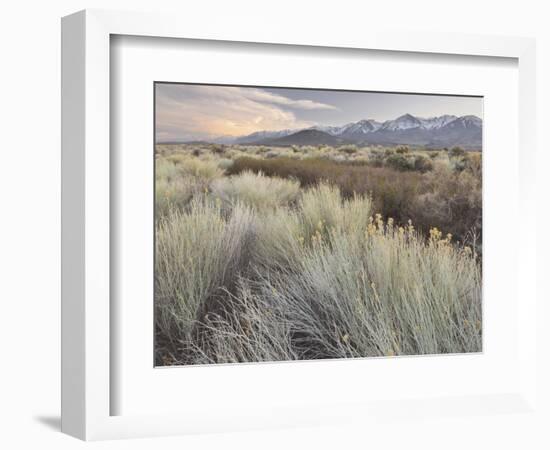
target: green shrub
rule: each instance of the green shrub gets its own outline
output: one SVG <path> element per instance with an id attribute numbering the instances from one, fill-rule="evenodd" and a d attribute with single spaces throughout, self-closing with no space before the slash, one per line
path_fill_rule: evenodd
<path id="1" fill-rule="evenodd" d="M 460 147 L 456 146 L 452 148 L 451 148 L 448 153 L 450 158 L 457 158 L 462 157 L 466 154 L 465 150 Z"/>
<path id="2" fill-rule="evenodd" d="M 233 160 L 228 158 L 222 158 L 217 161 L 218 167 L 224 171 L 225 171 L 230 168 L 233 164 Z"/>
<path id="3" fill-rule="evenodd" d="M 406 157 L 402 154 L 398 153 L 390 156 L 386 158 L 385 162 L 387 166 L 400 171 L 415 170 L 415 165 L 414 160 Z"/>
<path id="4" fill-rule="evenodd" d="M 225 147 L 223 144 L 212 144 L 211 149 L 213 153 L 217 154 L 221 154 L 225 153 L 226 148 Z"/>
<path id="5" fill-rule="evenodd" d="M 358 150 L 356 145 L 346 145 L 338 147 L 338 151 L 344 152 L 345 153 L 349 155 L 357 153 Z"/>
<path id="6" fill-rule="evenodd" d="M 433 169 L 433 165 L 432 161 L 428 158 L 422 155 L 418 155 L 415 157 L 414 164 L 414 170 L 424 173 L 429 171 Z"/>
<path id="7" fill-rule="evenodd" d="M 396 153 L 401 154 L 405 154 L 410 153 L 410 151 L 409 147 L 405 146 L 400 146 L 395 149 Z"/>
<path id="8" fill-rule="evenodd" d="M 467 168 L 468 164 L 468 159 L 465 157 L 458 157 L 450 159 L 449 164 L 453 171 L 457 172 L 461 172 Z"/>

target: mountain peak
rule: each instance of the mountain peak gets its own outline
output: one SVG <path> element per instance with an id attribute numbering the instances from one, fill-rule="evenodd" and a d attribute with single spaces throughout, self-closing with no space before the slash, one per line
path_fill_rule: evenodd
<path id="1" fill-rule="evenodd" d="M 466 121 L 477 124 L 481 124 L 482 120 L 478 117 L 474 115 L 466 115 L 459 118 L 463 120 L 464 121 Z"/>
<path id="2" fill-rule="evenodd" d="M 405 113 L 397 118 L 396 121 L 411 120 L 415 121 L 418 120 L 417 118 L 409 113 Z"/>
<path id="3" fill-rule="evenodd" d="M 466 115 L 457 118 L 453 121 L 448 124 L 449 126 L 458 127 L 475 127 L 481 129 L 482 125 L 482 120 L 478 117 L 474 115 Z"/>
<path id="4" fill-rule="evenodd" d="M 342 130 L 341 134 L 359 134 L 361 135 L 370 133 L 375 131 L 379 129 L 381 125 L 380 123 L 374 120 L 370 119 L 362 119 L 357 122 L 346 125 Z"/>
<path id="5" fill-rule="evenodd" d="M 481 149 L 481 139 L 482 119 L 474 115 L 467 115 L 459 117 L 452 115 L 444 115 L 426 118 L 417 117 L 407 112 L 393 120 L 388 120 L 382 123 L 372 119 L 363 119 L 340 126 L 318 125 L 303 129 L 271 131 L 260 131 L 236 139 L 233 143 L 242 144 L 289 145 L 341 145 L 345 143 L 392 145 L 416 145 L 430 147 L 446 147 L 457 145 L 471 149 Z"/>
<path id="6" fill-rule="evenodd" d="M 434 129 L 438 129 L 444 126 L 457 119 L 457 116 L 453 115 L 441 115 L 443 116 L 438 116 L 427 118 L 419 118 L 423 128 L 430 130 Z"/>
<path id="7" fill-rule="evenodd" d="M 415 128 L 421 125 L 421 123 L 419 119 L 408 113 L 399 116 L 396 120 L 389 120 L 385 122 L 382 126 L 382 130 L 392 131 L 405 130 L 412 128 Z"/>

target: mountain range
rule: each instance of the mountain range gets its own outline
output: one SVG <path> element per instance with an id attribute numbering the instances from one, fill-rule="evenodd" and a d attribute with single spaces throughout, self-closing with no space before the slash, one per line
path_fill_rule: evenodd
<path id="1" fill-rule="evenodd" d="M 482 121 L 479 117 L 471 115 L 462 116 L 446 115 L 429 118 L 416 117 L 410 114 L 405 114 L 395 119 L 382 122 L 370 119 L 362 120 L 341 126 L 316 126 L 305 129 L 291 129 L 275 131 L 261 131 L 235 138 L 230 142 L 223 140 L 227 143 L 257 145 L 287 146 L 294 145 L 332 145 L 353 144 L 366 145 L 370 144 L 389 145 L 407 145 L 434 148 L 458 146 L 468 150 L 481 150 L 482 144 Z"/>

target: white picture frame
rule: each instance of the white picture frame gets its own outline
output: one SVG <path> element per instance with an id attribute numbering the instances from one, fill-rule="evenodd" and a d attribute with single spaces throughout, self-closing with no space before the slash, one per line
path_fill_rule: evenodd
<path id="1" fill-rule="evenodd" d="M 62 372 L 62 430 L 66 433 L 87 440 L 156 436 L 215 431 L 245 430 L 272 427 L 352 421 L 364 416 L 390 415 L 389 406 L 383 402 L 330 404 L 330 413 L 320 405 L 305 404 L 299 409 L 279 406 L 270 411 L 237 414 L 223 407 L 207 416 L 188 411 L 166 414 L 112 415 L 111 397 L 116 387 L 111 377 L 113 327 L 110 302 L 113 281 L 111 277 L 111 186 L 117 174 L 111 171 L 110 148 L 111 143 L 110 38 L 114 35 L 293 45 L 339 49 L 365 49 L 382 51 L 510 58 L 517 60 L 519 83 L 518 93 L 519 181 L 517 188 L 518 211 L 523 220 L 534 224 L 535 122 L 535 45 L 532 39 L 462 35 L 398 33 L 381 30 L 351 30 L 346 34 L 331 35 L 313 28 L 305 35 L 299 29 L 271 32 L 255 27 L 234 30 L 230 25 L 212 31 L 189 19 L 169 15 L 87 10 L 63 18 L 62 25 Z M 521 301 L 518 305 L 517 338 L 519 368 L 514 390 L 490 395 L 479 394 L 461 398 L 437 398 L 402 401 L 402 410 L 413 414 L 431 402 L 442 408 L 455 409 L 463 414 L 496 413 L 502 410 L 531 411 L 536 407 L 536 348 L 535 235 L 526 233 L 517 238 L 517 286 L 521 286 Z"/>

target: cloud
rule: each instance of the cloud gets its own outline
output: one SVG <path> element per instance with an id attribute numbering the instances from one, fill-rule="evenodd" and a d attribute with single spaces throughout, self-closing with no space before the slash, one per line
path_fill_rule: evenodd
<path id="1" fill-rule="evenodd" d="M 298 109 L 311 110 L 336 110 L 337 108 L 331 105 L 312 101 L 310 100 L 296 100 L 259 89 L 241 88 L 235 88 L 242 90 L 245 96 L 252 100 L 276 104 Z"/>
<path id="2" fill-rule="evenodd" d="M 260 89 L 234 87 L 167 84 L 159 84 L 156 90 L 156 136 L 158 141 L 204 139 L 223 136 L 239 136 L 262 130 L 278 130 L 292 128 L 303 128 L 313 125 L 313 122 L 298 120 L 292 110 L 337 109 L 330 105 L 307 100 L 295 100 Z"/>

